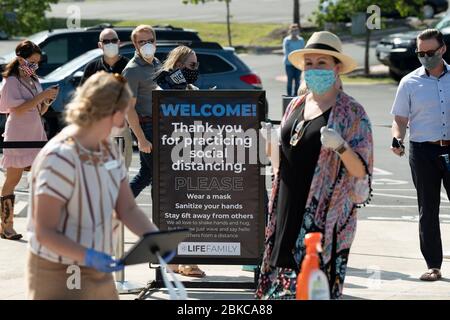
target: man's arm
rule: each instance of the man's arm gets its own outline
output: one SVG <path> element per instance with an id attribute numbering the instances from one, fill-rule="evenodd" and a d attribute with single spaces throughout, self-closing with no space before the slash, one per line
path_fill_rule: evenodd
<path id="1" fill-rule="evenodd" d="M 127 115 L 127 119 L 131 129 L 136 137 L 138 141 L 138 146 L 140 151 L 144 153 L 151 153 L 152 151 L 152 144 L 151 142 L 147 140 L 141 127 L 139 122 L 139 118 L 135 108 L 136 102 L 136 98 L 132 98 L 131 102 L 130 103 L 130 107 Z"/>
<path id="2" fill-rule="evenodd" d="M 127 116 L 127 120 L 129 124 L 132 131 L 136 137 L 138 141 L 138 146 L 140 151 L 144 153 L 151 153 L 152 149 L 152 145 L 150 141 L 147 140 L 139 122 L 139 118 L 136 110 L 136 106 L 140 79 L 139 74 L 135 68 L 125 68 L 122 74 L 127 80 L 133 95 L 133 97 L 130 102 L 130 107 Z"/>
<path id="3" fill-rule="evenodd" d="M 406 133 L 407 126 L 409 121 L 409 117 L 411 101 L 407 84 L 404 77 L 399 85 L 391 112 L 394 116 L 394 118 L 391 130 L 392 134 L 392 137 L 400 141 L 400 144 L 404 140 Z M 404 148 L 401 147 L 399 148 L 391 146 L 391 149 L 396 155 L 401 156 L 404 154 Z"/>
<path id="4" fill-rule="evenodd" d="M 392 125 L 392 136 L 401 142 L 403 142 L 406 134 L 406 131 L 408 123 L 408 118 L 400 116 L 395 116 Z M 398 156 L 402 156 L 404 151 L 402 148 L 395 148 L 391 146 L 391 150 Z"/>

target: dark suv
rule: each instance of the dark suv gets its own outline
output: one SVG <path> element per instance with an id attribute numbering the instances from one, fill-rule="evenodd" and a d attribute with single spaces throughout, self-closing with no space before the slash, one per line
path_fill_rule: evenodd
<path id="1" fill-rule="evenodd" d="M 158 43 L 155 55 L 160 61 L 164 61 L 168 53 L 178 45 L 183 44 L 191 47 L 196 52 L 199 62 L 199 68 L 200 76 L 195 85 L 202 89 L 207 89 L 258 90 L 262 89 L 261 79 L 238 57 L 232 48 L 224 48 L 216 43 L 192 41 L 184 41 L 168 42 L 162 41 Z M 47 133 L 50 138 L 61 129 L 62 124 L 60 117 L 67 104 L 71 99 L 72 95 L 79 83 L 86 65 L 92 61 L 101 57 L 103 53 L 101 49 L 95 49 L 89 51 L 64 65 L 46 76 L 40 79 L 40 81 L 44 89 L 54 85 L 59 85 L 60 91 L 58 96 L 51 109 L 45 115 Z M 132 43 L 122 43 L 120 50 L 120 54 L 131 59 L 136 51 Z"/>
<path id="2" fill-rule="evenodd" d="M 98 43 L 99 35 L 104 28 L 114 28 L 118 34 L 119 38 L 122 42 L 127 42 L 131 40 L 131 33 L 134 27 L 114 27 L 108 24 L 79 29 L 56 29 L 52 31 L 45 31 L 37 33 L 29 37 L 28 39 L 39 45 L 43 52 L 40 67 L 37 72 L 39 76 L 43 77 L 68 62 L 88 51 L 98 47 Z M 168 26 L 155 26 L 156 37 L 158 41 L 162 40 L 169 41 L 183 40 L 190 41 L 201 41 L 196 31 Z M 13 52 L 0 58 L 0 69 L 15 57 L 15 53 Z"/>
<path id="3" fill-rule="evenodd" d="M 420 31 L 411 31 L 409 32 L 392 34 L 381 39 L 376 48 L 376 56 L 380 62 L 389 67 L 389 70 L 391 77 L 398 81 L 404 76 L 419 67 L 420 67 L 420 63 L 415 53 L 416 47 L 416 37 L 419 35 Z M 439 21 L 434 27 L 442 32 L 447 49 L 447 50 L 443 58 L 449 63 L 450 61 L 450 35 L 450 14 Z"/>

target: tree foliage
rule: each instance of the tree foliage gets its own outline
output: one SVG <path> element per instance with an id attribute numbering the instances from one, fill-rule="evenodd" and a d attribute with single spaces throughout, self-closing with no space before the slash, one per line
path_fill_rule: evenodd
<path id="1" fill-rule="evenodd" d="M 11 35 L 28 35 L 42 30 L 48 28 L 48 22 L 45 16 L 46 11 L 50 10 L 50 4 L 54 4 L 58 2 L 58 0 L 0 0 L 0 29 Z"/>

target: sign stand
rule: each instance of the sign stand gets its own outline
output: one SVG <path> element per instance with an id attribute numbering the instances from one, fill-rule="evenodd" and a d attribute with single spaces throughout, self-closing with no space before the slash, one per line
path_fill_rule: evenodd
<path id="1" fill-rule="evenodd" d="M 173 90 L 153 91 L 153 106 L 153 222 L 163 230 L 182 228 L 190 228 L 195 234 L 178 246 L 177 256 L 170 264 L 245 265 L 259 265 L 264 247 L 265 207 L 265 182 L 261 175 L 261 163 L 258 158 L 260 149 L 258 135 L 265 105 L 265 92 L 252 90 L 201 90 L 195 91 Z M 236 281 L 234 277 L 223 277 L 223 281 L 193 281 L 183 281 L 184 288 L 255 289 L 259 278 L 260 271 L 258 266 L 251 281 Z M 165 287 L 160 267 L 149 264 L 150 269 L 155 269 L 155 276 L 140 293 L 136 300 L 144 299 L 148 293 Z M 205 242 L 208 246 L 203 248 Z"/>
<path id="2" fill-rule="evenodd" d="M 255 290 L 256 288 L 260 273 L 260 268 L 259 266 L 255 268 L 254 275 L 254 281 L 250 282 L 236 281 L 238 282 L 218 281 L 207 282 L 205 281 L 181 281 L 185 288 L 190 288 L 209 289 L 213 288 L 218 289 L 244 289 Z M 165 286 L 162 278 L 160 266 L 155 268 L 155 280 L 149 281 L 146 286 L 140 293 L 136 300 L 143 300 L 147 293 L 154 290 L 166 287 Z M 153 269 L 153 268 L 150 264 L 150 268 Z"/>
<path id="3" fill-rule="evenodd" d="M 119 294 L 130 294 L 139 293 L 145 286 L 130 282 L 125 280 L 125 271 L 123 270 L 115 273 L 115 277 L 116 281 L 115 282 L 116 288 Z M 115 255 L 117 257 L 122 257 L 124 253 L 124 227 L 123 223 L 120 223 L 118 234 L 117 244 Z M 120 136 L 114 138 L 119 147 L 119 151 L 120 149 L 123 155 L 124 152 L 124 138 Z"/>

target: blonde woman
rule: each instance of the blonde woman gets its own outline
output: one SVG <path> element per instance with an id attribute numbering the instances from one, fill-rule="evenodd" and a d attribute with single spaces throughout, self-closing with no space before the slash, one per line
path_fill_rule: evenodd
<path id="1" fill-rule="evenodd" d="M 199 63 L 195 51 L 188 47 L 184 46 L 178 46 L 169 53 L 164 63 L 161 71 L 155 79 L 159 86 L 163 89 L 197 90 L 199 89 L 193 84 L 198 80 L 199 74 Z M 185 81 L 179 81 L 179 77 L 174 81 L 172 76 L 175 72 L 178 75 L 182 75 Z"/>
<path id="2" fill-rule="evenodd" d="M 183 90 L 199 90 L 194 84 L 197 80 L 200 72 L 198 71 L 199 65 L 196 54 L 191 48 L 184 46 L 178 46 L 171 51 L 168 56 L 163 65 L 162 70 L 155 79 L 155 80 L 162 89 Z M 174 272 L 187 276 L 200 278 L 206 275 L 197 265 L 170 265 Z"/>
<path id="3" fill-rule="evenodd" d="M 112 131 L 124 128 L 131 95 L 131 91 L 125 79 L 118 74 L 112 75 L 102 71 L 92 76 L 77 91 L 73 100 L 67 107 L 66 120 L 69 125 L 46 145 L 38 155 L 33 165 L 30 198 L 28 229 L 30 233 L 28 263 L 28 297 L 32 299 L 119 299 L 111 273 L 124 267 L 111 257 L 114 248 L 112 220 L 114 210 L 119 218 L 134 234 L 141 236 L 157 229 L 136 204 L 128 182 L 124 162 L 116 145 L 108 138 Z M 67 269 L 72 265 L 78 266 L 81 279 L 79 286 L 71 290 L 67 287 L 68 279 L 76 269 Z"/>

